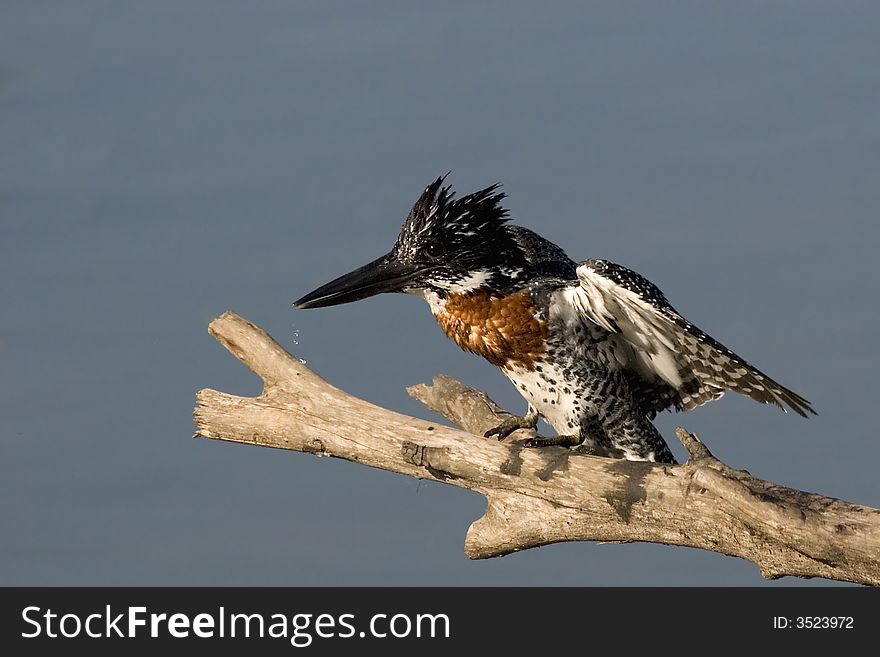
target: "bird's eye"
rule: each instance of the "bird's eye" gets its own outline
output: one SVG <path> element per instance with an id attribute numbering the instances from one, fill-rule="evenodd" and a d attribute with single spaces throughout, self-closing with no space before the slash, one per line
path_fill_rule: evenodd
<path id="1" fill-rule="evenodd" d="M 441 256 L 443 252 L 443 248 L 441 244 L 437 242 L 433 242 L 426 245 L 425 250 L 428 255 L 435 258 Z"/>

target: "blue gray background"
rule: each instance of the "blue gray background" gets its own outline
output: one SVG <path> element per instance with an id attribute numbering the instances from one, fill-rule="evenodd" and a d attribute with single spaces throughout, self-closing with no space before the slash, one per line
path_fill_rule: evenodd
<path id="1" fill-rule="evenodd" d="M 654 280 L 691 320 L 815 403 L 821 415 L 808 421 L 730 395 L 687 416 L 662 416 L 660 427 L 668 437 L 679 422 L 700 433 L 719 458 L 779 483 L 880 507 L 877 467 L 877 204 L 880 175 L 880 9 L 873 3 L 796 2 L 660 3 L 37 2 L 4 0 L 0 19 L 0 584 L 355 584 L 742 585 L 762 582 L 755 566 L 732 558 L 662 545 L 561 544 L 484 562 L 469 562 L 461 551 L 465 529 L 484 509 L 478 495 L 334 460 L 191 439 L 193 395 L 201 386 L 254 395 L 260 382 L 207 335 L 207 322 L 229 308 L 256 322 L 328 380 L 377 404 L 425 416 L 403 389 L 443 371 L 482 388 L 514 411 L 524 404 L 500 372 L 445 339 L 422 302 L 399 294 L 320 311 L 293 311 L 292 299 L 386 251 L 420 188 L 445 170 L 461 193 L 501 180 L 514 219 L 563 245 L 573 258 L 603 257 L 628 265 Z"/>

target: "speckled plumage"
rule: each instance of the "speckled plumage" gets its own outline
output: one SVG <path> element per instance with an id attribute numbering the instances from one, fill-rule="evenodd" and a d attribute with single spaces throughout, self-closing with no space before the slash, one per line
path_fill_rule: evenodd
<path id="1" fill-rule="evenodd" d="M 577 265 L 559 247 L 528 229 L 508 224 L 508 212 L 499 205 L 505 196 L 495 185 L 456 200 L 443 177 L 428 186 L 412 208 L 391 253 L 367 267 L 389 270 L 396 286 L 367 291 L 368 287 L 340 291 L 340 285 L 366 268 L 336 280 L 300 300 L 307 307 L 354 300 L 379 291 L 400 291 L 424 297 L 445 333 L 465 349 L 481 355 L 502 370 L 529 403 L 529 414 L 495 431 L 502 438 L 518 426 L 533 426 L 540 415 L 562 438 L 538 440 L 537 444 L 563 444 L 591 454 L 672 463 L 673 455 L 651 421 L 662 410 L 691 410 L 732 390 L 805 416 L 814 412 L 808 401 L 768 377 L 685 319 L 651 282 L 625 267 L 603 260 L 587 260 Z"/>

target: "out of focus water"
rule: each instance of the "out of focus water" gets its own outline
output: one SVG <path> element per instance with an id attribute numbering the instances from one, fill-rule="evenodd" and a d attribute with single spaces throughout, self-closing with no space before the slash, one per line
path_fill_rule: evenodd
<path id="1" fill-rule="evenodd" d="M 421 186 L 445 170 L 462 193 L 502 180 L 514 219 L 561 243 L 575 259 L 600 256 L 626 264 L 654 280 L 690 319 L 814 402 L 821 415 L 809 422 L 735 397 L 659 423 L 667 437 L 683 422 L 727 462 L 781 483 L 880 507 L 876 421 L 878 184 L 880 179 L 880 9 L 870 3 L 464 3 L 4 2 L 0 14 L 0 580 L 4 584 L 757 584 L 761 578 L 751 563 L 662 545 L 561 544 L 485 562 L 469 562 L 461 552 L 465 527 L 484 510 L 478 495 L 327 459 L 191 439 L 193 392 L 204 386 L 253 395 L 259 381 L 206 335 L 207 322 L 229 308 L 260 324 L 328 380 L 371 401 L 408 413 L 425 414 L 403 389 L 443 371 L 482 388 L 514 411 L 524 404 L 500 373 L 443 338 L 421 301 L 396 295 L 320 311 L 293 311 L 289 303 L 314 286 L 386 252 Z"/>

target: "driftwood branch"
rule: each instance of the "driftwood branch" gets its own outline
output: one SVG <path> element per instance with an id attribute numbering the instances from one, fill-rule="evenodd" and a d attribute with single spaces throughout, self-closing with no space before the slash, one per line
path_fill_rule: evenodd
<path id="1" fill-rule="evenodd" d="M 779 486 L 717 461 L 697 437 L 679 428 L 677 434 L 691 457 L 685 465 L 671 466 L 579 455 L 562 448 L 523 449 L 516 433 L 503 442 L 481 437 L 482 433 L 508 416 L 484 394 L 447 377 L 437 377 L 432 386 L 420 385 L 408 389 L 411 395 L 464 429 L 455 429 L 381 408 L 334 388 L 285 351 L 265 331 L 229 311 L 210 323 L 210 334 L 265 381 L 262 393 L 253 399 L 207 389 L 197 392 L 195 414 L 198 436 L 336 457 L 395 472 L 475 490 L 488 498 L 486 514 L 471 525 L 465 541 L 465 553 L 472 558 L 487 558 L 561 541 L 586 540 L 613 542 L 643 541 L 705 549 L 747 559 L 758 565 L 764 577 L 819 577 L 875 585 L 880 584 L 880 510 Z"/>

